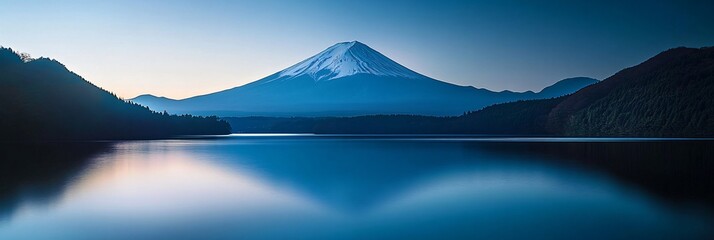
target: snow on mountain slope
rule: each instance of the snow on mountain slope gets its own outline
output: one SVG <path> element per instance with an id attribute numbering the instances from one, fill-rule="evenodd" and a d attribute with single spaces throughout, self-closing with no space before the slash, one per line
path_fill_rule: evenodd
<path id="1" fill-rule="evenodd" d="M 137 97 L 131 101 L 148 106 L 153 110 L 181 114 L 186 113 L 202 115 L 237 116 L 351 116 L 375 114 L 404 114 L 446 116 L 458 115 L 468 111 L 476 110 L 497 103 L 538 98 L 543 94 L 531 92 L 518 93 L 507 91 L 498 92 L 466 86 L 460 86 L 430 78 L 413 71 L 401 65 L 362 43 L 355 41 L 336 44 L 317 54 L 288 68 L 254 82 L 226 90 L 179 100 L 166 99 L 150 96 Z M 550 88 L 551 95 L 558 96 L 570 93 L 570 91 L 561 93 L 560 88 Z"/>
<path id="2" fill-rule="evenodd" d="M 424 78 L 426 77 L 413 71 L 397 63 L 362 43 L 357 41 L 345 42 L 336 44 L 315 55 L 278 73 L 278 78 L 285 77 L 295 77 L 307 75 L 311 77 L 316 81 L 321 81 L 330 80 L 362 73 L 380 76 L 388 76 L 408 78 Z"/>

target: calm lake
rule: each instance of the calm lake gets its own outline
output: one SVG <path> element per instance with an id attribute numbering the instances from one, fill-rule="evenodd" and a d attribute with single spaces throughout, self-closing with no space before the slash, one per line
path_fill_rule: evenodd
<path id="1" fill-rule="evenodd" d="M 4 144 L 0 153 L 0 239 L 382 239 L 386 238 L 551 239 L 714 239 L 714 141 L 692 140 L 502 138 L 366 136 L 233 135 L 224 137 L 166 140 L 51 144 Z"/>

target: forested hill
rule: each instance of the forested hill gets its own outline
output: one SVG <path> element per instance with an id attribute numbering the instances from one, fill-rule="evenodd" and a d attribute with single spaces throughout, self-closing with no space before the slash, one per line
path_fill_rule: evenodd
<path id="1" fill-rule="evenodd" d="M 625 69 L 600 82 L 582 89 L 570 95 L 551 99 L 520 101 L 494 105 L 456 117 L 388 116 L 369 116 L 345 118 L 227 118 L 237 132 L 301 132 L 324 133 L 433 133 L 577 136 L 682 137 L 714 137 L 714 47 L 702 48 L 676 48 L 663 52 L 636 66 Z"/>
<path id="2" fill-rule="evenodd" d="M 598 83 L 584 88 L 570 95 L 554 99 L 525 101 L 496 105 L 461 117 L 461 122 L 467 124 L 467 128 L 479 132 L 487 131 L 514 134 L 536 133 L 540 134 L 566 136 L 600 136 L 667 137 L 714 137 L 714 47 L 709 47 L 696 49 L 680 47 L 663 52 L 636 66 L 625 69 Z"/>
<path id="3" fill-rule="evenodd" d="M 137 139 L 160 138 L 178 135 L 213 134 L 226 134 L 230 132 L 230 125 L 213 117 L 180 116 L 157 113 L 137 104 L 127 102 L 106 91 L 95 86 L 76 74 L 68 70 L 61 63 L 47 58 L 31 59 L 20 55 L 8 48 L 0 48 L 0 128 L 2 132 L 0 140 L 7 141 L 77 140 L 82 139 Z"/>
<path id="4" fill-rule="evenodd" d="M 570 135 L 638 136 L 714 136 L 714 46 L 699 49 L 682 47 L 668 50 L 636 66 L 623 70 L 601 82 L 586 88 L 566 98 L 550 112 L 548 122 L 548 131 Z"/>

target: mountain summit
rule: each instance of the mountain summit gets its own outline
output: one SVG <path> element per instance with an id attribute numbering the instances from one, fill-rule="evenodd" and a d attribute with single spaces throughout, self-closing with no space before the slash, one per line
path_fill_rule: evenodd
<path id="1" fill-rule="evenodd" d="M 157 111 L 167 111 L 171 113 L 187 113 L 203 115 L 236 116 L 348 116 L 378 114 L 404 114 L 445 116 L 450 115 L 457 115 L 497 103 L 528 99 L 547 98 L 571 93 L 598 80 L 579 81 L 575 87 L 561 88 L 552 88 L 547 94 L 528 92 L 518 93 L 507 91 L 497 92 L 466 86 L 460 86 L 433 79 L 406 68 L 359 41 L 338 43 L 311 57 L 283 70 L 259 80 L 245 85 L 209 94 L 178 100 L 143 95 L 131 100 Z"/>
<path id="2" fill-rule="evenodd" d="M 345 42 L 336 44 L 313 56 L 278 73 L 278 77 L 295 77 L 307 75 L 318 81 L 330 80 L 360 74 L 368 74 L 380 76 L 387 76 L 409 78 L 424 78 L 426 77 L 413 71 L 401 65 L 362 43 L 357 41 Z"/>

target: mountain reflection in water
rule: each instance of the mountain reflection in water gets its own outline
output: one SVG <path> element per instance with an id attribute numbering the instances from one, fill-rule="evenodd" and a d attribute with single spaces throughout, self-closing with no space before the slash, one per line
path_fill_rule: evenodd
<path id="1" fill-rule="evenodd" d="M 0 212 L 0 239 L 43 238 L 87 239 L 96 238 L 279 238 L 398 238 L 408 236 L 470 238 L 478 237 L 521 238 L 585 238 L 632 237 L 657 238 L 679 237 L 690 238 L 711 237 L 714 180 L 709 177 L 714 167 L 714 143 L 707 141 L 556 141 L 528 140 L 403 138 L 399 137 L 299 136 L 233 136 L 224 138 L 7 146 L 3 148 L 2 186 Z"/>

